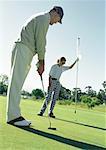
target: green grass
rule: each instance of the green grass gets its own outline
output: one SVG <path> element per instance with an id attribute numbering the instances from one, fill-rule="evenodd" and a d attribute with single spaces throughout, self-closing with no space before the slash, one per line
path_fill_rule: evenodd
<path id="1" fill-rule="evenodd" d="M 74 112 L 75 106 L 73 105 L 68 106 L 64 105 L 56 105 L 54 112 L 56 116 L 56 119 L 51 119 L 52 125 L 52 126 L 57 128 L 57 130 L 56 131 L 50 130 L 48 130 L 49 122 L 48 123 L 47 113 L 45 113 L 44 117 L 41 117 L 37 116 L 38 111 L 39 111 L 42 104 L 42 102 L 27 100 L 22 100 L 21 103 L 21 108 L 23 116 L 28 119 L 32 121 L 32 125 L 30 129 L 22 129 L 6 124 L 5 115 L 6 117 L 5 109 L 6 111 L 6 97 L 0 97 L 0 150 L 59 150 L 57 149 L 64 150 L 68 150 L 85 149 L 89 150 L 93 149 L 97 150 L 106 147 L 106 130 L 103 129 L 106 127 L 105 106 L 101 106 L 97 107 L 92 110 L 89 110 L 85 107 L 78 106 L 77 113 L 75 114 Z"/>

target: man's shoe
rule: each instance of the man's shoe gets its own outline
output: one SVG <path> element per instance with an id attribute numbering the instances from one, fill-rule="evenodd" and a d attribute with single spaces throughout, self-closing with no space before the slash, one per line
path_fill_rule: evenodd
<path id="1" fill-rule="evenodd" d="M 21 121 L 19 121 L 14 123 L 15 126 L 26 127 L 30 126 L 31 123 L 29 121 L 25 120 Z"/>
<path id="2" fill-rule="evenodd" d="M 43 116 L 43 114 L 41 113 L 36 114 L 39 116 Z"/>
<path id="3" fill-rule="evenodd" d="M 6 123 L 8 123 L 8 124 L 20 127 L 29 127 L 31 125 L 31 121 L 24 120 L 26 119 L 21 116 L 17 118 Z"/>
<path id="4" fill-rule="evenodd" d="M 52 112 L 51 114 L 50 112 L 49 117 L 55 118 L 55 116 Z"/>

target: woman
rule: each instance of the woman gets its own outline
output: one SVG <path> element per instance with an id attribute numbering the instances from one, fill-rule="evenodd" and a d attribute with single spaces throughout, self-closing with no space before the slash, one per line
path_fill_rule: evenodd
<path id="1" fill-rule="evenodd" d="M 44 116 L 43 115 L 46 109 L 49 102 L 51 101 L 50 109 L 49 114 L 50 117 L 55 118 L 55 115 L 53 114 L 53 110 L 56 103 L 56 101 L 58 98 L 61 86 L 60 82 L 59 81 L 60 78 L 62 73 L 67 70 L 71 69 L 76 63 L 76 62 L 80 60 L 77 58 L 75 62 L 70 66 L 62 66 L 64 65 L 66 61 L 65 57 L 61 57 L 57 62 L 57 64 L 53 65 L 51 68 L 49 75 L 49 81 L 48 92 L 45 100 L 40 111 L 41 112 L 37 114 L 40 116 Z M 51 99 L 51 95 L 52 97 L 52 101 Z"/>

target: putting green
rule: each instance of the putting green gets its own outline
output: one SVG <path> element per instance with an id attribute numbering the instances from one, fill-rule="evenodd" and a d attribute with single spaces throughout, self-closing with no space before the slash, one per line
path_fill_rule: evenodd
<path id="1" fill-rule="evenodd" d="M 47 114 L 46 112 L 44 116 L 45 117 L 41 117 L 37 116 L 37 114 L 42 104 L 42 102 L 35 101 L 29 100 L 22 100 L 21 103 L 21 108 L 23 116 L 28 119 L 32 121 L 32 125 L 31 128 L 28 128 L 22 129 L 9 125 L 8 126 L 5 122 L 5 118 L 6 112 L 5 114 L 6 106 L 6 97 L 0 97 L 0 149 L 3 150 L 22 150 L 20 149 L 27 150 L 59 150 L 57 149 L 66 150 L 87 149 L 91 150 L 92 149 L 98 150 L 99 149 L 104 149 L 106 146 L 106 132 L 105 128 L 106 124 L 105 119 L 106 121 L 105 113 L 104 108 L 105 110 L 105 106 L 102 106 L 98 107 L 93 110 L 91 110 L 79 108 L 78 109 L 76 115 L 74 112 L 74 106 L 62 106 L 57 104 L 55 108 L 54 112 L 56 116 L 56 119 L 51 119 L 52 125 L 52 127 L 56 127 L 57 128 L 56 132 L 55 130 L 48 130 L 49 124 Z M 103 111 L 99 111 L 99 109 L 101 110 Z"/>

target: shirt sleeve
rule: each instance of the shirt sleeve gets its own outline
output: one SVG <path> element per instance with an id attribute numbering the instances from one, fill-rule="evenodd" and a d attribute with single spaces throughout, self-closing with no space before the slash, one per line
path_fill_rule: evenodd
<path id="1" fill-rule="evenodd" d="M 39 60 L 43 60 L 45 57 L 45 51 L 46 41 L 46 37 L 47 31 L 49 26 L 47 21 L 43 15 L 40 19 L 39 17 L 37 21 L 36 34 L 36 40 L 35 40 L 37 55 L 38 53 L 38 58 Z"/>
<path id="2" fill-rule="evenodd" d="M 62 66 L 62 72 L 63 72 L 67 70 L 69 70 L 69 66 Z"/>

